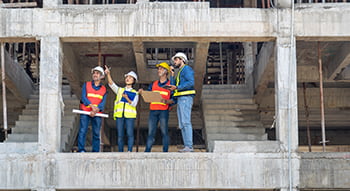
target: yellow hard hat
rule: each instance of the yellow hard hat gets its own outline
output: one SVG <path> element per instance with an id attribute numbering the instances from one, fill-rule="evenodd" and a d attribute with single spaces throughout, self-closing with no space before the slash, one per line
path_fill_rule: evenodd
<path id="1" fill-rule="evenodd" d="M 170 72 L 170 66 L 167 64 L 169 63 L 163 62 L 155 65 L 157 66 L 155 67 L 162 67 L 166 69 L 167 69 L 168 72 Z"/>

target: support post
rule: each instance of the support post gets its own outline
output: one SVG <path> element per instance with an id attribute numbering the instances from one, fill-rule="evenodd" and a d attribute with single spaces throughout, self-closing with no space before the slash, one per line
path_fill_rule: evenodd
<path id="1" fill-rule="evenodd" d="M 61 43 L 58 37 L 43 37 L 41 40 L 41 57 L 40 74 L 41 78 L 40 82 L 39 115 L 39 147 L 40 151 L 52 153 L 53 152 L 57 152 L 60 150 L 61 130 L 61 112 L 63 109 L 63 101 L 61 91 L 62 87 L 62 81 L 61 48 Z"/>
<path id="2" fill-rule="evenodd" d="M 326 150 L 326 143 L 325 126 L 325 121 L 324 108 L 324 104 L 323 87 L 323 79 L 322 62 L 321 51 L 320 46 L 320 42 L 317 43 L 318 47 L 318 58 L 319 70 L 319 74 L 320 92 L 320 103 L 321 117 L 321 121 L 322 139 L 322 144 L 323 152 L 327 151 Z"/>
<path id="3" fill-rule="evenodd" d="M 295 46 L 291 47 L 290 43 L 282 38 L 277 38 L 276 48 L 277 56 L 275 64 L 275 72 L 276 80 L 275 78 L 276 108 L 276 117 L 277 115 L 276 123 L 277 127 L 276 132 L 277 138 L 287 149 L 289 142 L 292 153 L 296 151 L 298 147 L 298 118 L 297 111 L 298 107 L 297 100 L 297 77 L 296 73 L 295 50 Z M 290 61 L 290 57 L 293 57 L 294 59 Z M 294 55 L 290 55 L 292 51 Z M 288 136 L 291 136 L 289 141 Z M 292 47 L 293 51 L 290 50 Z"/>
<path id="4" fill-rule="evenodd" d="M 43 7 L 46 8 L 53 8 L 57 7 L 62 4 L 63 4 L 63 1 L 61 0 L 44 0 L 43 3 Z"/>
<path id="5" fill-rule="evenodd" d="M 5 75 L 6 77 L 5 68 L 5 55 L 4 44 L 5 43 L 1 42 L 1 67 L 2 85 L 2 89 L 3 107 L 3 126 L 5 134 L 5 141 L 7 138 L 7 132 L 8 128 L 7 119 L 7 110 L 6 93 L 6 88 Z"/>
<path id="6" fill-rule="evenodd" d="M 246 86 L 249 88 L 251 93 L 253 94 L 254 90 L 253 81 L 253 70 L 254 64 L 253 47 L 252 42 L 245 42 L 243 43 L 244 53 L 244 58 L 245 64 L 244 70 L 245 76 L 244 74 L 245 82 Z"/>

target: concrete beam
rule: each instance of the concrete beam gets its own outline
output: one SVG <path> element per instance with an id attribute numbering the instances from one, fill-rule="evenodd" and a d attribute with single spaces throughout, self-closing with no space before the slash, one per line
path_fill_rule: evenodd
<path id="1" fill-rule="evenodd" d="M 258 63 L 254 71 L 254 77 L 255 75 L 254 82 L 255 95 L 254 97 L 257 103 L 260 103 L 263 98 L 263 97 L 268 86 L 268 83 L 273 81 L 274 79 L 274 71 L 275 49 L 275 43 L 273 42 L 265 42 L 262 47 L 260 51 L 260 53 L 258 57 Z"/>
<path id="2" fill-rule="evenodd" d="M 206 64 L 207 62 L 208 50 L 210 43 L 211 42 L 199 42 L 201 43 L 197 43 L 195 49 L 195 56 L 194 60 L 195 60 L 194 66 L 195 80 L 195 85 L 196 95 L 194 101 L 194 105 L 196 105 L 198 106 L 201 99 L 202 88 L 203 86 L 203 81 L 205 73 Z"/>
<path id="3" fill-rule="evenodd" d="M 61 43 L 58 37 L 43 37 L 41 40 L 41 49 L 40 80 L 39 117 L 39 136 L 38 134 L 39 142 L 39 150 L 42 152 L 58 152 L 60 148 L 61 132 L 61 112 L 63 109 L 62 86 L 62 68 L 61 64 L 62 60 L 61 49 Z"/>
<path id="4" fill-rule="evenodd" d="M 341 72 L 346 66 L 350 64 L 350 43 L 348 42 L 344 42 L 341 47 L 339 47 L 338 51 L 335 51 L 336 54 L 333 55 L 329 58 L 328 63 L 324 63 L 324 66 L 326 70 L 326 77 L 330 80 L 334 80 Z"/>
<path id="5" fill-rule="evenodd" d="M 340 152 L 336 153 L 328 152 L 321 152 L 317 153 L 301 153 L 300 174 L 300 188 L 311 189 L 327 189 L 332 188 L 333 190 L 338 189 L 350 189 L 350 181 L 345 177 L 349 177 L 350 171 L 349 165 L 350 155 L 348 152 Z"/>
<path id="6" fill-rule="evenodd" d="M 13 60 L 7 52 L 5 50 L 5 70 L 6 74 L 5 79 L 7 90 L 11 91 L 11 93 L 15 96 L 17 100 L 23 104 L 25 104 L 27 101 L 33 90 L 33 85 L 32 81 L 25 71 L 22 66 L 15 62 Z"/>
<path id="7" fill-rule="evenodd" d="M 133 189 L 149 189 L 176 190 L 229 189 L 250 189 L 254 190 L 282 188 L 288 186 L 288 181 L 283 177 L 288 176 L 287 157 L 282 153 L 256 153 L 252 152 L 238 153 L 191 153 L 186 154 L 170 153 L 165 154 L 159 153 L 134 153 L 64 153 L 42 154 L 22 154 L 0 155 L 0 189 L 7 190 L 15 189 L 20 190 L 41 188 L 42 189 L 73 190 L 83 190 L 92 189 L 97 190 L 120 189 L 124 190 Z M 292 163 L 297 169 L 299 162 L 298 155 L 292 155 Z M 293 172 L 298 172 L 296 168 Z M 293 183 L 293 188 L 297 185 Z"/>
<path id="8" fill-rule="evenodd" d="M 312 4 L 306 3 L 302 3 L 297 6 L 298 9 L 295 10 L 295 14 L 294 33 L 298 40 L 313 41 L 349 41 L 349 32 L 348 25 L 343 25 L 350 22 L 350 7 L 343 4 L 332 4 L 332 6 L 328 6 L 331 4 L 326 3 Z"/>
<path id="9" fill-rule="evenodd" d="M 10 9 L 2 10 L 1 17 L 6 18 L 1 20 L 1 26 L 5 26 L 0 29 L 0 37 L 45 36 L 50 35 L 71 38 L 82 38 L 89 41 L 94 38 L 102 42 L 100 39 L 108 38 L 112 39 L 125 38 L 148 38 L 156 37 L 189 38 L 192 42 L 195 37 L 207 39 L 211 37 L 216 38 L 224 38 L 224 41 L 235 41 L 236 37 L 240 41 L 254 41 L 252 38 L 258 41 L 272 40 L 275 36 L 275 9 L 211 9 L 208 2 L 188 2 L 184 3 L 174 2 L 164 3 L 148 2 L 150 3 L 130 4 L 122 4 L 106 6 L 94 5 L 95 9 L 91 9 L 91 5 L 64 5 L 64 9 L 29 9 L 25 11 L 18 9 Z M 48 1 L 48 3 L 53 2 L 51 7 L 55 7 L 54 3 L 58 0 Z M 231 34 L 235 34 L 233 39 Z"/>
<path id="10" fill-rule="evenodd" d="M 65 77 L 67 77 L 68 80 L 72 90 L 75 95 L 79 98 L 81 97 L 81 86 L 80 81 L 82 80 L 81 77 L 82 75 L 81 70 L 79 70 L 80 67 L 76 57 L 73 50 L 70 45 L 66 44 L 64 44 L 62 49 L 63 53 L 63 73 Z"/>

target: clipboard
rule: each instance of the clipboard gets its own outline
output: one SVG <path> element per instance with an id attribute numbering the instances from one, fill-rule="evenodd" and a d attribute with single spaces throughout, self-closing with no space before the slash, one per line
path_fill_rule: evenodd
<path id="1" fill-rule="evenodd" d="M 147 91 L 143 91 L 141 95 L 143 98 L 143 99 L 146 103 L 155 102 L 161 102 L 162 98 L 161 94 L 159 92 Z"/>
<path id="2" fill-rule="evenodd" d="M 132 101 L 133 101 L 136 95 L 136 93 L 128 91 L 124 91 L 123 93 L 127 94 L 128 98 Z M 121 100 L 123 102 L 128 102 L 123 96 Z"/>

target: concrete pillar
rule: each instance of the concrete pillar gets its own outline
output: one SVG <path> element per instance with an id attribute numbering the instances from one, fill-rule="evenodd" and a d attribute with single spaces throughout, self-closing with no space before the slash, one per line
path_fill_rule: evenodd
<path id="1" fill-rule="evenodd" d="M 292 6 L 293 1 L 289 0 L 274 0 L 274 4 L 276 4 L 278 8 L 291 8 Z"/>
<path id="2" fill-rule="evenodd" d="M 62 4 L 63 4 L 63 0 L 43 0 L 43 7 L 46 8 L 53 8 L 58 6 Z"/>
<path id="3" fill-rule="evenodd" d="M 61 43 L 58 37 L 43 37 L 41 40 L 41 53 L 40 76 L 40 85 L 39 118 L 39 147 L 40 151 L 45 152 L 58 152 L 60 147 L 61 131 L 61 113 L 62 109 L 61 107 L 63 103 L 62 99 L 61 88 L 62 75 L 61 58 Z"/>
<path id="4" fill-rule="evenodd" d="M 250 89 L 252 94 L 254 93 L 253 78 L 254 60 L 253 47 L 252 42 L 243 42 L 244 53 L 245 69 L 245 82 L 246 86 Z"/>
<path id="5" fill-rule="evenodd" d="M 297 68 L 296 64 L 295 37 L 293 36 L 291 41 L 291 14 L 290 9 L 285 9 L 283 10 L 278 10 L 279 18 L 278 32 L 278 36 L 276 40 L 275 53 L 276 51 L 275 72 L 275 104 L 276 126 L 276 134 L 277 138 L 282 144 L 286 150 L 290 144 L 291 152 L 295 152 L 298 147 L 298 116 L 297 112 L 298 107 L 297 100 L 297 73 L 296 75 Z"/>

